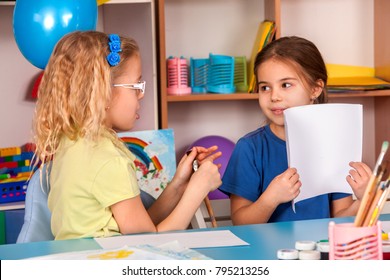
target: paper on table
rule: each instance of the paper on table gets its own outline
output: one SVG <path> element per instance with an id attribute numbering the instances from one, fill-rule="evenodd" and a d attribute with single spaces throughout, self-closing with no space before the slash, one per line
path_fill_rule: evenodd
<path id="1" fill-rule="evenodd" d="M 95 238 L 95 241 L 104 249 L 111 249 L 126 246 L 135 246 L 145 244 L 155 246 L 174 241 L 178 241 L 183 246 L 187 248 L 202 248 L 213 247 L 236 246 L 249 245 L 248 243 L 239 238 L 228 230 L 219 230 L 215 231 L 193 232 L 171 233 L 148 234 L 130 235 L 116 236 L 108 238 Z"/>
<path id="2" fill-rule="evenodd" d="M 351 168 L 348 163 L 351 161 L 361 161 L 362 155 L 362 105 L 356 104 L 318 104 L 289 108 L 284 111 L 285 121 L 286 137 L 289 166 L 297 168 L 302 184 L 300 193 L 293 203 L 293 207 L 295 210 L 295 203 L 305 199 L 317 196 L 322 194 L 335 192 L 352 193 L 352 189 L 347 182 L 346 178 Z"/>
<path id="3" fill-rule="evenodd" d="M 210 258 L 194 250 L 183 247 L 183 246 L 176 241 L 160 245 L 160 246 L 143 245 L 133 246 L 126 246 L 114 249 L 100 249 L 80 251 L 75 251 L 63 253 L 45 255 L 38 257 L 30 258 L 28 259 L 51 260 L 175 260 L 210 260 Z"/>

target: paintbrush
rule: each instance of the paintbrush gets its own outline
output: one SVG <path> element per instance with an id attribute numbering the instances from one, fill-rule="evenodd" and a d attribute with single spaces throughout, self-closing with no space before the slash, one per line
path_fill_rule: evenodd
<path id="1" fill-rule="evenodd" d="M 366 215 L 363 223 L 362 226 L 368 226 L 379 201 L 380 200 L 383 193 L 386 189 L 385 188 L 385 182 L 378 180 L 378 183 L 375 189 L 375 194 L 371 203 L 368 211 Z M 382 178 L 382 176 L 387 172 L 387 168 L 388 161 L 387 161 L 381 166 L 378 177 Z"/>
<path id="2" fill-rule="evenodd" d="M 207 211 L 209 215 L 212 226 L 213 227 L 217 227 L 217 224 L 213 209 L 210 201 L 207 195 L 204 199 L 204 201 Z M 195 159 L 192 166 L 193 167 L 193 171 L 196 172 L 198 170 L 199 164 L 197 160 Z M 185 153 L 187 154 L 188 155 L 191 153 L 192 149 L 191 149 Z"/>
<path id="3" fill-rule="evenodd" d="M 372 174 L 368 183 L 360 205 L 354 223 L 355 226 L 362 226 L 369 210 L 372 201 L 375 195 L 376 187 L 381 179 L 379 176 L 381 173 L 383 176 L 383 173 L 379 172 L 380 167 L 382 164 L 383 159 L 388 149 L 389 144 L 388 141 L 384 141 L 382 145 L 381 151 L 379 155 Z"/>
<path id="4" fill-rule="evenodd" d="M 379 217 L 381 212 L 383 209 L 385 203 L 390 191 L 389 185 L 390 183 L 390 178 L 388 178 L 386 182 L 382 182 L 382 186 L 380 191 L 378 191 L 378 193 L 379 199 L 371 216 L 368 226 L 372 226 L 375 225 Z"/>

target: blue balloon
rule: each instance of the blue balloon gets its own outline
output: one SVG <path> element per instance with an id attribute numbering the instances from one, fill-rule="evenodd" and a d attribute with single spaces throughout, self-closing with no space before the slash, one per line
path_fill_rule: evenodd
<path id="1" fill-rule="evenodd" d="M 96 0 L 17 0 L 15 5 L 13 19 L 13 26 L 14 36 L 18 47 L 25 58 L 35 66 L 41 69 L 45 68 L 53 50 L 55 45 L 64 35 L 77 30 L 83 31 L 96 29 L 97 18 L 98 12 Z"/>

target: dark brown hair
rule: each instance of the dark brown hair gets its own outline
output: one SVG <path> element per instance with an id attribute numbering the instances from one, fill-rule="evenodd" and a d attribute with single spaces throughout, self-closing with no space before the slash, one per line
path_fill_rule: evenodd
<path id="1" fill-rule="evenodd" d="M 327 83 L 327 72 L 325 64 L 321 54 L 318 49 L 313 43 L 306 39 L 294 36 L 289 37 L 283 37 L 272 42 L 267 45 L 257 54 L 254 66 L 254 71 L 256 78 L 256 86 L 258 82 L 257 71 L 260 65 L 268 60 L 273 59 L 283 62 L 290 65 L 297 71 L 298 75 L 302 80 L 304 84 L 308 89 L 313 88 L 318 86 L 318 81 L 322 80 L 324 84 L 323 90 L 314 103 L 327 103 L 327 97 L 326 87 Z"/>

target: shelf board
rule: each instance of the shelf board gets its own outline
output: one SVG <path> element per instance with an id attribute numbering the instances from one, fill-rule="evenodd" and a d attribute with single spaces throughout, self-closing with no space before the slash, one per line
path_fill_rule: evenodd
<path id="1" fill-rule="evenodd" d="M 153 1 L 151 0 L 111 0 L 105 3 L 106 4 L 123 4 L 140 3 L 150 3 Z"/>
<path id="2" fill-rule="evenodd" d="M 258 95 L 257 94 L 247 93 L 240 93 L 226 94 L 210 93 L 207 93 L 203 94 L 198 94 L 182 95 L 178 96 L 170 95 L 167 96 L 167 101 L 170 102 L 179 102 L 200 101 L 211 101 L 232 100 L 253 100 L 258 99 Z"/>
<path id="3" fill-rule="evenodd" d="M 349 92 L 337 93 L 330 93 L 329 92 L 328 97 L 332 99 L 335 98 L 340 98 L 359 97 L 375 97 L 386 96 L 390 96 L 390 90 L 388 89 L 384 90 L 380 90 L 364 91 Z"/>
<path id="4" fill-rule="evenodd" d="M 250 93 L 240 93 L 226 94 L 208 93 L 203 94 L 199 94 L 181 95 L 176 96 L 172 95 L 167 95 L 167 102 L 182 102 L 203 101 L 213 101 L 246 100 L 258 100 L 258 94 Z M 350 92 L 338 93 L 331 93 L 328 95 L 329 99 L 345 98 L 358 97 L 371 97 L 390 96 L 390 90 L 375 90 L 373 91 Z"/>
<path id="5" fill-rule="evenodd" d="M 150 3 L 153 1 L 151 0 L 111 0 L 105 3 L 106 4 L 125 4 L 142 3 Z M 0 6 L 13 6 L 15 5 L 15 1 L 0 1 Z"/>
<path id="6" fill-rule="evenodd" d="M 15 210 L 20 209 L 24 209 L 25 207 L 25 201 L 19 201 L 17 202 L 1 203 L 0 206 L 0 211 Z"/>
<path id="7" fill-rule="evenodd" d="M 15 1 L 0 1 L 0 6 L 14 6 L 15 5 Z"/>

